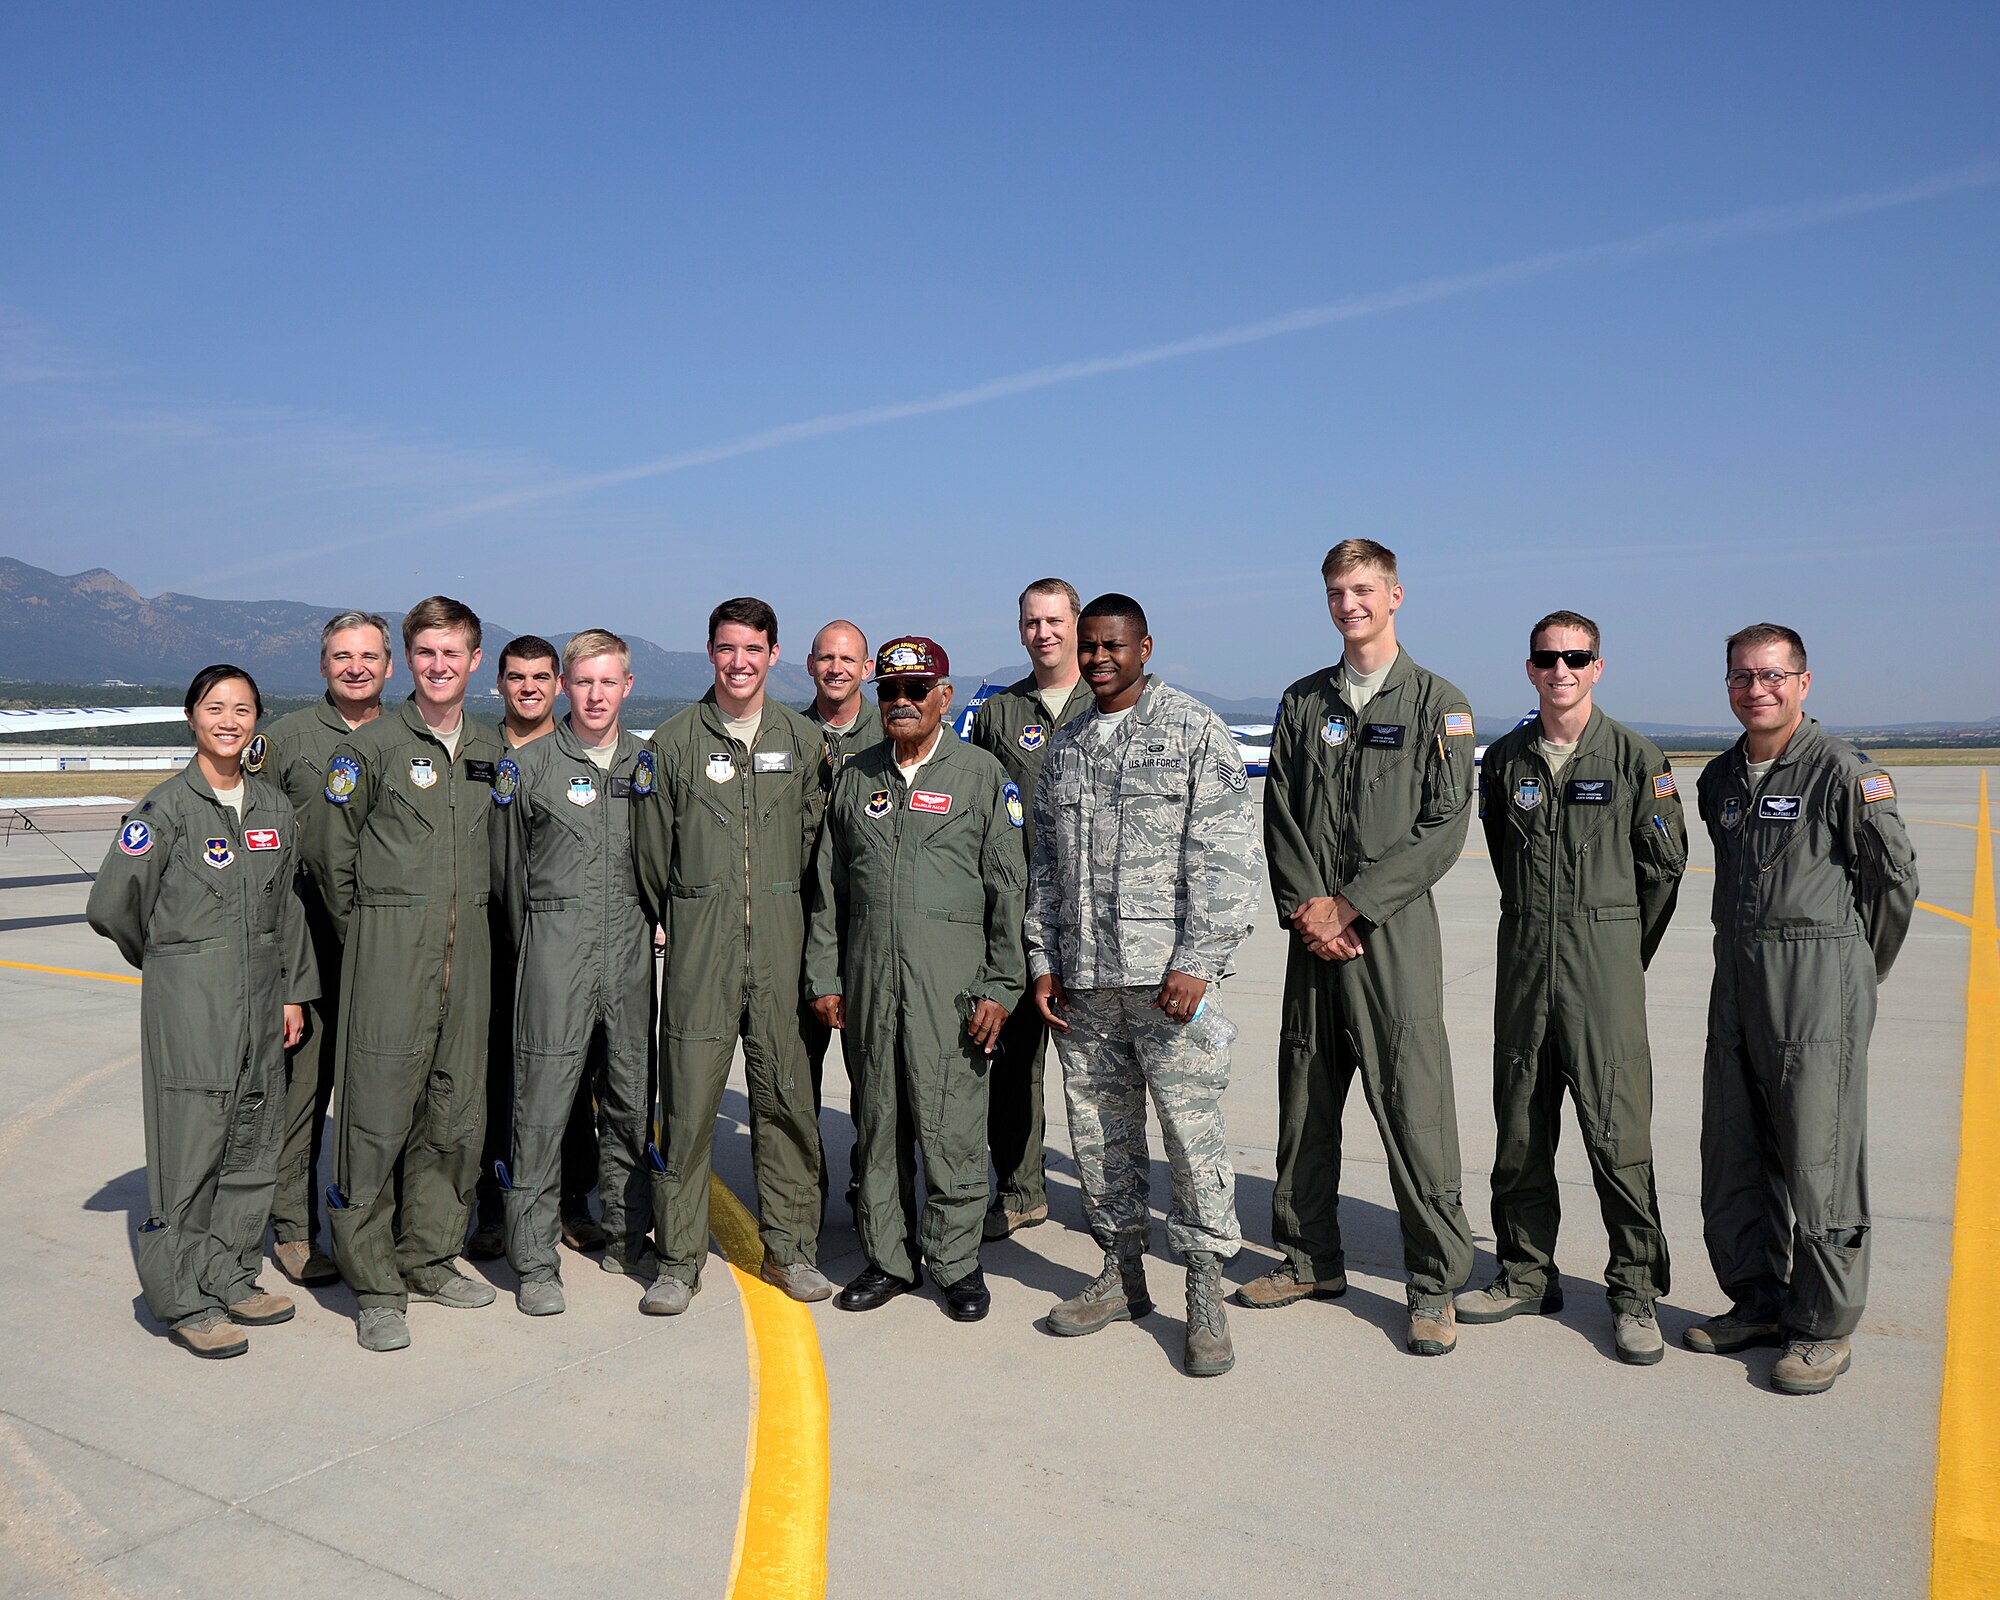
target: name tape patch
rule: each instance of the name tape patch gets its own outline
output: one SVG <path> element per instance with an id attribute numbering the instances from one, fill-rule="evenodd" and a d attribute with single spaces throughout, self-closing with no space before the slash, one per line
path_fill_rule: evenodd
<path id="1" fill-rule="evenodd" d="M 949 814 L 954 798 L 949 794 L 931 791 L 915 790 L 910 795 L 910 810 L 937 815 Z"/>
<path id="2" fill-rule="evenodd" d="M 1760 819 L 1776 820 L 1788 822 L 1798 820 L 1803 811 L 1803 800 L 1801 796 L 1764 795 L 1759 800 L 1757 814 Z"/>
<path id="3" fill-rule="evenodd" d="M 280 837 L 278 829 L 247 829 L 244 834 L 244 842 L 246 849 L 253 851 L 272 850 L 280 848 Z"/>
<path id="4" fill-rule="evenodd" d="M 1565 792 L 1565 800 L 1570 804 L 1609 805 L 1615 796 L 1615 786 L 1610 779 L 1573 779 L 1568 782 Z"/>
<path id="5" fill-rule="evenodd" d="M 1371 723 L 1363 725 L 1362 740 L 1365 746 L 1375 748 L 1399 749 L 1404 747 L 1407 729 L 1402 725 Z"/>

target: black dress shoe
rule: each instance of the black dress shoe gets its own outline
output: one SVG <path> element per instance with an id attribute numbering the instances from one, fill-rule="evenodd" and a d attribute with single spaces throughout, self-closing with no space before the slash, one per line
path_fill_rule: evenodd
<path id="1" fill-rule="evenodd" d="M 980 1269 L 976 1268 L 965 1276 L 950 1285 L 943 1286 L 947 1313 L 954 1321 L 973 1322 L 983 1319 L 990 1310 L 991 1296 Z"/>
<path id="2" fill-rule="evenodd" d="M 835 1304 L 840 1310 L 865 1311 L 876 1309 L 901 1295 L 911 1292 L 916 1286 L 870 1264 L 835 1297 Z"/>

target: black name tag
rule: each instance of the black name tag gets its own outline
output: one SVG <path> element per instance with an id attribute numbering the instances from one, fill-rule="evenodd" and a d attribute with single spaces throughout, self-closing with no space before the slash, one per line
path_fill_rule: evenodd
<path id="1" fill-rule="evenodd" d="M 495 762 L 469 759 L 465 763 L 467 779 L 471 781 L 491 783 L 495 781 L 497 775 Z"/>
<path id="2" fill-rule="evenodd" d="M 788 773 L 794 771 L 794 756 L 792 751 L 768 751 L 752 753 L 752 773 Z"/>
<path id="3" fill-rule="evenodd" d="M 1757 814 L 1760 819 L 1784 821 L 1788 822 L 1799 820 L 1803 813 L 1803 801 L 1801 796 L 1764 795 L 1759 799 Z"/>
<path id="4" fill-rule="evenodd" d="M 1363 726 L 1362 739 L 1364 745 L 1375 748 L 1398 749 L 1404 748 L 1407 730 L 1404 725 L 1370 723 Z"/>
<path id="5" fill-rule="evenodd" d="M 631 798 L 633 791 L 631 778 L 614 776 L 609 779 L 609 792 L 611 797 L 627 799 Z"/>
<path id="6" fill-rule="evenodd" d="M 1615 795 L 1615 785 L 1612 780 L 1604 779 L 1589 780 L 1571 779 L 1565 788 L 1565 799 L 1569 804 L 1604 805 L 1611 803 Z"/>

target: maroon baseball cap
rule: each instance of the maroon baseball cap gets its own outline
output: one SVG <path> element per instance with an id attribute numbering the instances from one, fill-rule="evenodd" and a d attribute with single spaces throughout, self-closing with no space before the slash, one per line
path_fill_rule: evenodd
<path id="1" fill-rule="evenodd" d="M 904 636 L 886 642 L 877 653 L 875 678 L 919 678 L 936 680 L 948 677 L 950 672 L 947 654 L 935 641 L 923 636 Z"/>

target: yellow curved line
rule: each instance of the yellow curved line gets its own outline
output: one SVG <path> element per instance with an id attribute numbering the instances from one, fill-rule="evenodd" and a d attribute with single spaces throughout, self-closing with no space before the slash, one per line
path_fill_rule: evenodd
<path id="1" fill-rule="evenodd" d="M 0 961 L 0 968 L 2 968 L 138 985 L 143 980 L 137 975 L 115 974 L 10 961 Z"/>
<path id="2" fill-rule="evenodd" d="M 829 1405 L 824 1368 L 813 1320 L 807 1309 L 757 1276 L 764 1257 L 755 1219 L 727 1187 L 711 1176 L 711 1229 L 737 1280 L 742 1300 L 752 1395 L 745 1478 L 727 1593 L 731 1600 L 822 1600 L 826 1586 L 827 1511 L 830 1485 Z"/>

